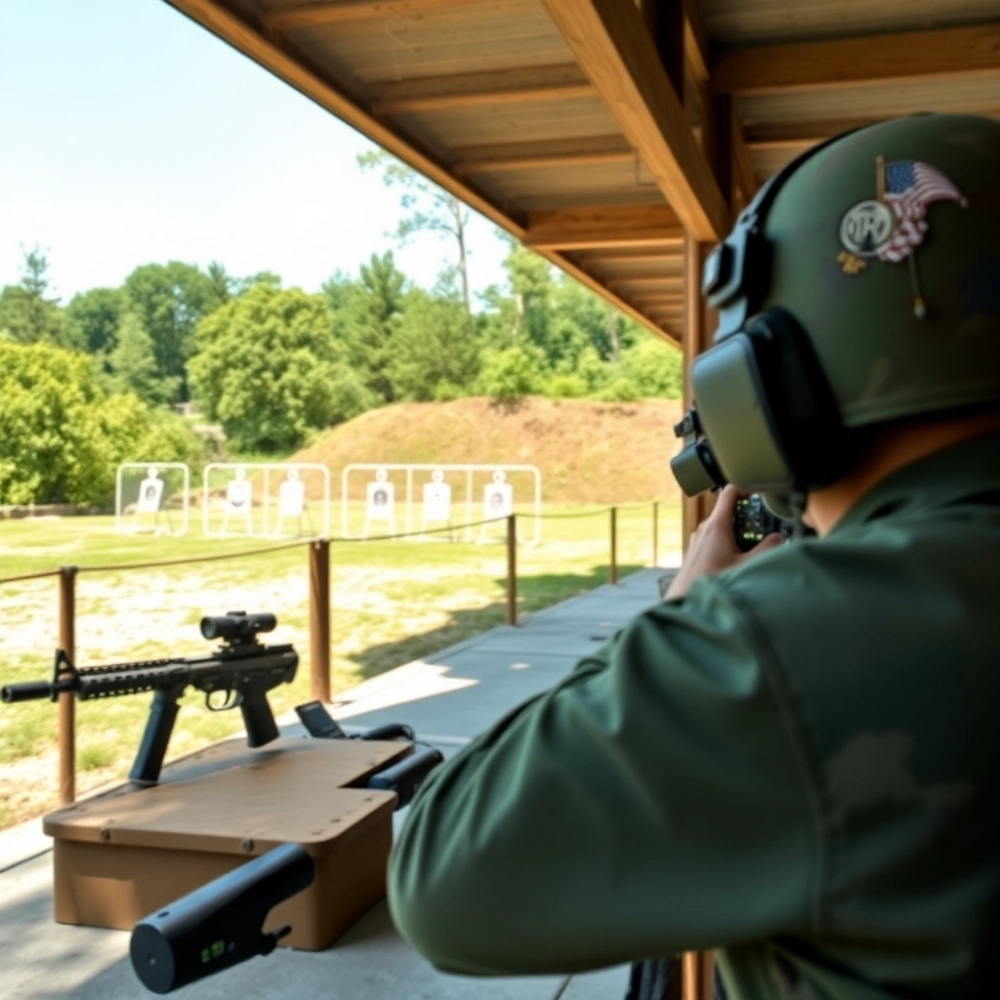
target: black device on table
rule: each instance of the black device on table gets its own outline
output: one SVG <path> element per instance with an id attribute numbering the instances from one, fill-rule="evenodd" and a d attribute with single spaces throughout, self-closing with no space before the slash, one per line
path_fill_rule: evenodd
<path id="1" fill-rule="evenodd" d="M 270 909 L 308 887 L 314 879 L 314 863 L 304 847 L 285 843 L 151 914 L 135 925 L 129 946 L 133 968 L 141 982 L 153 992 L 165 994 L 260 955 L 268 955 L 292 929 L 286 926 L 265 934 L 262 930 Z M 426 776 L 444 759 L 440 750 L 427 747 L 370 775 L 365 787 L 396 793 L 396 810 L 408 804 Z M 412 728 L 395 722 L 355 736 L 347 736 L 319 701 L 297 706 L 296 711 L 312 737 L 332 739 L 390 739 L 397 735 L 413 740 Z"/>

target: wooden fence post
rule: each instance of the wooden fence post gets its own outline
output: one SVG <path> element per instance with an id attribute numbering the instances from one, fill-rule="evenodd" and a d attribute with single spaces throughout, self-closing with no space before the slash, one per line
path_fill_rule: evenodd
<path id="1" fill-rule="evenodd" d="M 654 501 L 652 507 L 652 565 L 654 568 L 658 566 L 658 543 L 659 539 L 658 516 L 658 501 Z"/>
<path id="2" fill-rule="evenodd" d="M 507 519 L 507 596 L 506 623 L 511 626 L 517 626 L 517 584 L 516 551 L 517 538 L 516 523 L 516 514 L 510 514 Z"/>
<path id="3" fill-rule="evenodd" d="M 329 539 L 321 538 L 310 543 L 309 551 L 310 639 L 310 682 L 311 698 L 329 704 L 331 697 L 330 573 Z"/>
<path id="4" fill-rule="evenodd" d="M 609 577 L 609 583 L 617 585 L 617 508 L 613 506 L 610 509 L 610 554 Z"/>
<path id="5" fill-rule="evenodd" d="M 63 692 L 58 697 L 59 800 L 62 805 L 75 802 L 75 695 L 71 692 Z M 76 566 L 64 566 L 59 569 L 59 646 L 72 663 L 76 663 L 75 640 L 75 585 L 77 570 Z"/>

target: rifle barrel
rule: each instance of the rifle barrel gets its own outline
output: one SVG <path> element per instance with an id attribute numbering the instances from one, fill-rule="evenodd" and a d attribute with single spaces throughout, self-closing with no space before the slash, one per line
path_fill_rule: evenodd
<path id="1" fill-rule="evenodd" d="M 52 685 L 46 681 L 33 681 L 3 686 L 0 690 L 0 699 L 5 703 L 14 703 L 31 700 L 48 699 L 52 697 Z"/>

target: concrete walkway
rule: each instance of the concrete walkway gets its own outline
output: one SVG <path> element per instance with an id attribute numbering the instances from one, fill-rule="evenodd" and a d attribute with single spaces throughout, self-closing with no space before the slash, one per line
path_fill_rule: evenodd
<path id="1" fill-rule="evenodd" d="M 518 627 L 498 627 L 452 647 L 426 661 L 414 662 L 372 679 L 340 696 L 331 709 L 347 730 L 399 720 L 413 726 L 420 738 L 451 754 L 517 704 L 552 685 L 624 623 L 658 599 L 657 580 L 665 571 L 651 568 L 535 614 Z M 331 949 L 323 952 L 279 951 L 184 989 L 179 995 L 190 1000 L 237 997 L 241 1000 L 395 1000 L 622 1000 L 627 980 L 626 968 L 570 977 L 475 979 L 445 975 L 434 970 L 397 935 L 382 901 L 354 925 Z M 7 1000 L 70 998 L 77 1000 L 120 1000 L 150 996 L 135 977 L 128 959 L 129 933 L 56 924 L 51 920 L 51 842 L 41 834 L 40 820 L 0 833 L 0 952 L 5 960 L 0 994 Z M 283 735 L 303 734 L 294 715 L 281 719 Z"/>

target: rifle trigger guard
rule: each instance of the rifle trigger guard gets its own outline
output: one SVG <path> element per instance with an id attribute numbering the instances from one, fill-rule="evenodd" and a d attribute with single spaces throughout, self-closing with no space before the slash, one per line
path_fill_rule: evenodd
<path id="1" fill-rule="evenodd" d="M 218 712 L 230 710 L 242 704 L 243 698 L 241 693 L 230 688 L 224 689 L 219 689 L 207 692 L 205 702 L 208 709 L 213 712 Z M 225 699 L 221 704 L 217 705 L 212 702 L 212 695 L 221 690 L 225 690 Z"/>

